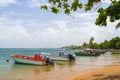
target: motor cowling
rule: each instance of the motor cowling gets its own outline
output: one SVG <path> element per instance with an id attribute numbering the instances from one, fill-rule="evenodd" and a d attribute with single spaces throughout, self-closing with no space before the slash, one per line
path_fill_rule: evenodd
<path id="1" fill-rule="evenodd" d="M 69 61 L 74 61 L 75 59 L 75 58 L 72 54 L 68 54 Z"/>
<path id="2" fill-rule="evenodd" d="M 54 65 L 54 63 L 49 57 L 45 57 L 44 59 L 46 64 L 49 65 Z"/>

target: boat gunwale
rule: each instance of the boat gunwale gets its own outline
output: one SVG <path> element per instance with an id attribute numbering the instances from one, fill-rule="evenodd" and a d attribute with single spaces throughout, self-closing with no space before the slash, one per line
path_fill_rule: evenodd
<path id="1" fill-rule="evenodd" d="M 26 60 L 37 61 L 44 62 L 41 60 L 35 60 L 33 57 L 27 56 L 17 54 L 13 54 L 9 56 L 13 57 Z"/>

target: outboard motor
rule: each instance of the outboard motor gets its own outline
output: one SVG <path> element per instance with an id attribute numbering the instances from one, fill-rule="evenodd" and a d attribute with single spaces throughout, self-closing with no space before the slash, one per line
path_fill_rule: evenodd
<path id="1" fill-rule="evenodd" d="M 54 65 L 54 62 L 48 57 L 47 57 L 44 59 L 46 64 L 49 65 Z"/>
<path id="2" fill-rule="evenodd" d="M 74 61 L 75 59 L 75 58 L 72 54 L 68 54 L 69 61 Z"/>

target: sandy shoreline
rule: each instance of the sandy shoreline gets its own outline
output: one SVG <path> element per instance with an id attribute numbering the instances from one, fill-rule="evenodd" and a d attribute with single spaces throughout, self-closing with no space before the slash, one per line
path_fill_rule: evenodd
<path id="1" fill-rule="evenodd" d="M 120 80 L 120 61 L 119 63 L 115 63 L 108 66 L 104 66 L 104 67 L 92 70 L 91 70 L 87 72 L 81 73 L 77 73 L 73 75 L 70 75 L 72 76 L 66 79 L 67 80 Z"/>
<path id="2" fill-rule="evenodd" d="M 21 72 L 21 74 L 19 73 L 14 74 L 6 77 L 5 79 L 7 78 L 9 80 L 120 80 L 120 62 L 118 62 L 116 63 L 102 67 L 90 69 L 83 71 L 82 72 L 78 70 L 74 71 L 75 70 L 71 70 L 71 73 L 70 71 L 64 74 L 64 73 L 59 71 L 55 72 L 55 74 L 50 72 L 50 75 L 48 71 L 48 73 L 45 73 L 41 75 L 38 70 L 36 66 L 36 68 L 35 72 L 37 73 L 35 75 L 33 71 L 33 73 L 28 71 L 30 70 L 29 69 L 24 72 L 24 70 L 19 72 Z"/>

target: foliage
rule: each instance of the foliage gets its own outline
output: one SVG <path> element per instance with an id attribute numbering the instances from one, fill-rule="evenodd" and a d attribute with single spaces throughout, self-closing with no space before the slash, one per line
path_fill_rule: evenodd
<path id="1" fill-rule="evenodd" d="M 95 49 L 99 48 L 99 46 L 96 42 L 95 44 L 94 42 L 93 47 Z"/>
<path id="2" fill-rule="evenodd" d="M 98 49 L 96 48 L 107 49 L 120 49 L 120 37 L 118 37 L 112 38 L 112 39 L 108 41 L 109 40 L 105 40 L 105 41 L 100 43 L 100 44 L 92 42 L 94 41 L 94 39 L 92 36 L 89 41 L 89 43 L 88 45 L 85 41 L 82 45 L 83 46 L 79 45 L 81 46 L 75 46 L 75 45 L 63 47 L 64 48 L 74 49 L 85 48 L 91 48 Z"/>
<path id="3" fill-rule="evenodd" d="M 107 24 L 107 19 L 109 16 L 109 21 L 111 22 L 115 22 L 115 21 L 120 19 L 120 1 L 113 0 L 109 7 L 108 7 L 104 9 L 102 8 L 98 9 L 99 16 L 98 17 L 96 20 L 95 24 L 101 26 L 106 26 Z M 116 24 L 116 29 L 120 27 L 120 22 L 118 22 L 117 26 Z"/>
<path id="4" fill-rule="evenodd" d="M 110 42 L 106 40 L 98 45 L 100 46 L 99 47 L 103 49 L 109 49 L 110 47 Z"/>
<path id="5" fill-rule="evenodd" d="M 94 39 L 92 36 L 89 41 L 89 48 L 94 48 L 94 47 L 93 43 Z"/>
<path id="6" fill-rule="evenodd" d="M 120 49 L 120 42 L 117 42 L 116 44 L 116 48 L 119 49 Z"/>
<path id="7" fill-rule="evenodd" d="M 88 48 L 89 47 L 89 43 L 88 45 L 85 41 L 82 46 L 82 48 Z"/>
<path id="8" fill-rule="evenodd" d="M 65 46 L 61 48 L 70 49 L 78 49 L 82 47 L 80 46 L 73 45 L 69 46 Z"/>
<path id="9" fill-rule="evenodd" d="M 116 38 L 112 38 L 112 39 L 108 41 L 106 40 L 103 42 L 99 44 L 99 47 L 103 49 L 120 49 L 120 37 L 114 37 Z"/>
<path id="10" fill-rule="evenodd" d="M 120 19 L 120 0 L 110 0 L 111 2 L 111 4 L 106 8 L 105 9 L 102 5 L 101 7 L 102 1 L 103 0 L 88 0 L 86 1 L 88 2 L 84 3 L 79 0 L 71 0 L 73 1 L 67 0 L 48 0 L 48 3 L 52 5 L 50 6 L 43 5 L 42 4 L 41 9 L 48 10 L 52 10 L 50 11 L 56 14 L 57 14 L 62 11 L 66 14 L 69 15 L 72 13 L 70 12 L 75 12 L 79 10 L 80 12 L 80 10 L 89 11 L 93 9 L 96 9 L 94 10 L 98 9 L 98 13 L 99 13 L 98 17 L 96 19 L 95 24 L 101 26 L 106 26 L 107 24 L 107 18 L 108 20 L 108 17 L 110 22 L 114 22 Z M 118 22 L 117 26 L 116 24 L 116 29 L 120 27 L 120 22 Z M 97 4 L 98 6 L 95 8 L 95 7 Z"/>
<path id="11" fill-rule="evenodd" d="M 120 22 L 118 22 L 117 26 L 116 24 L 116 28 L 117 30 L 120 26 Z"/>

